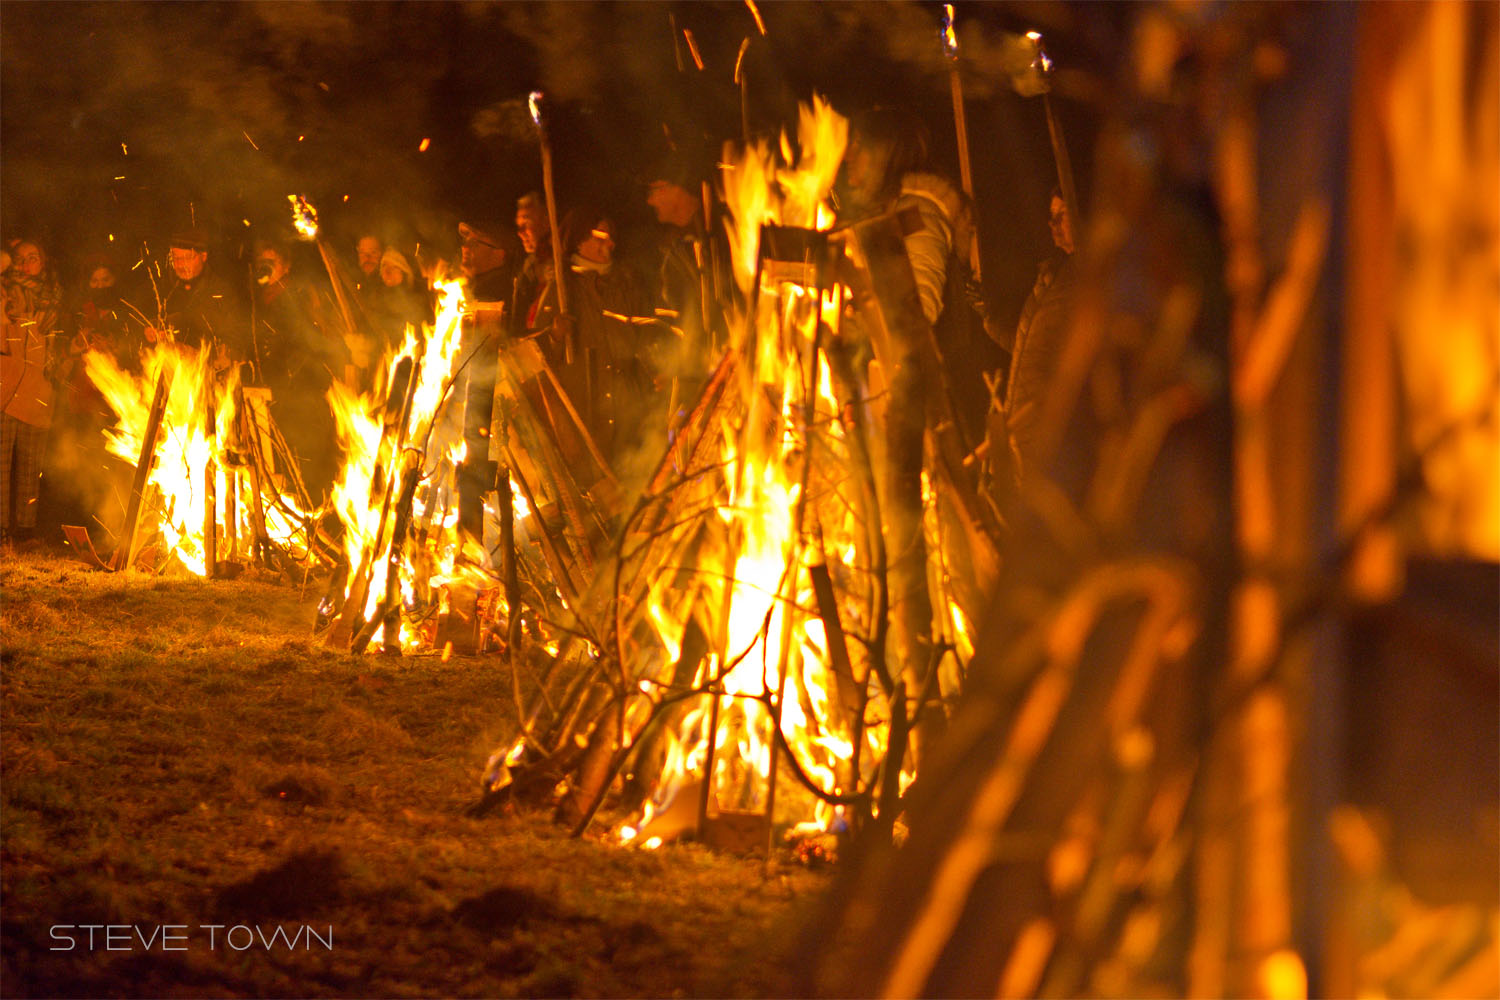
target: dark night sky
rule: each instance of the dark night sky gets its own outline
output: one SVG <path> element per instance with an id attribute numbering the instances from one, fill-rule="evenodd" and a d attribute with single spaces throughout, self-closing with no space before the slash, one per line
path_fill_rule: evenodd
<path id="1" fill-rule="evenodd" d="M 744 2 L 506 4 L 261 2 L 96 4 L 7 2 L 0 14 L 0 200 L 0 224 L 7 235 L 36 234 L 65 262 L 102 247 L 111 232 L 130 261 L 140 245 L 197 219 L 232 259 L 253 234 L 274 234 L 288 223 L 285 195 L 307 193 L 337 239 L 371 222 L 408 247 L 418 239 L 449 253 L 456 214 L 487 211 L 506 217 L 517 194 L 540 185 L 540 166 L 523 99 L 539 86 L 554 104 L 561 202 L 587 197 L 614 209 L 630 230 L 646 228 L 639 171 L 661 150 L 663 123 L 676 135 L 718 142 L 739 132 L 739 96 L 732 79 L 735 56 L 747 36 L 752 128 L 768 131 L 795 119 L 795 105 L 817 90 L 847 114 L 875 103 L 905 105 L 927 117 L 940 167 L 958 177 L 948 84 L 936 34 L 942 6 L 932 3 L 761 3 L 764 39 Z M 1078 96 L 1101 90 L 1126 16 L 1123 6 L 1022 3 L 958 5 L 974 166 L 990 284 L 1002 297 L 1024 296 L 1036 260 L 1046 249 L 1046 194 L 1054 179 L 1041 102 L 1016 96 L 1004 83 L 1004 32 L 1039 28 L 1074 84 L 1059 76 L 1059 106 L 1085 180 L 1092 107 Z M 694 34 L 706 69 L 677 70 L 672 20 Z"/>

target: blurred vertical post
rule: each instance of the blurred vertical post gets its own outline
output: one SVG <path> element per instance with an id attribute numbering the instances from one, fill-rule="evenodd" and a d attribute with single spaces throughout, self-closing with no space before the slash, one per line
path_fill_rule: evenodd
<path id="1" fill-rule="evenodd" d="M 943 29 L 941 34 L 944 52 L 947 59 L 959 161 L 961 186 L 972 204 L 974 200 L 974 190 L 963 91 L 958 59 L 959 55 L 954 20 L 954 7 L 950 2 L 944 5 Z M 971 242 L 967 250 L 974 276 L 977 280 L 981 274 L 978 234 L 978 226 L 971 227 Z"/>

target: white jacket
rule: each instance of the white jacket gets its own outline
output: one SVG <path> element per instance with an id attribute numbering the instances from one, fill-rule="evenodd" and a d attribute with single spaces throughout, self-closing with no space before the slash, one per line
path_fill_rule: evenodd
<path id="1" fill-rule="evenodd" d="M 905 237 L 905 244 L 916 282 L 924 315 L 929 323 L 935 323 L 942 310 L 948 261 L 953 249 L 954 226 L 960 207 L 958 191 L 949 181 L 938 175 L 926 173 L 910 173 L 903 177 L 896 207 L 898 211 L 911 207 L 917 208 L 923 221 L 922 228 Z"/>

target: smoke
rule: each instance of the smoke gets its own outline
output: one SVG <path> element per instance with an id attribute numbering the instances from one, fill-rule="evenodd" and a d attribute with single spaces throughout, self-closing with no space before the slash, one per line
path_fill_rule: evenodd
<path id="1" fill-rule="evenodd" d="M 764 39 L 742 0 L 707 3 L 358 4 L 258 2 L 228 4 L 8 4 L 2 26 L 0 195 L 6 231 L 54 230 L 54 248 L 96 249 L 109 232 L 127 246 L 197 221 L 223 239 L 252 238 L 287 226 L 284 198 L 292 192 L 310 195 L 331 234 L 401 216 L 428 239 L 445 229 L 438 215 L 487 197 L 503 208 L 537 182 L 535 131 L 523 107 L 525 93 L 540 88 L 549 96 L 561 194 L 600 191 L 608 204 L 639 202 L 638 169 L 664 145 L 663 135 L 711 149 L 741 130 L 741 96 L 733 74 L 742 41 L 752 39 L 744 64 L 749 127 L 763 135 L 795 120 L 797 103 L 821 91 L 847 112 L 878 103 L 906 105 L 940 123 L 951 114 L 937 3 L 763 3 Z M 957 26 L 966 92 L 973 101 L 1011 93 L 1012 79 L 1032 56 L 1017 8 L 959 5 Z M 682 32 L 691 31 L 705 67 L 700 72 L 687 56 Z M 1108 20 L 1049 8 L 1051 17 Z"/>
<path id="2" fill-rule="evenodd" d="M 242 219 L 280 229 L 286 193 L 306 190 L 322 208 L 397 187 L 420 198 L 428 183 L 401 150 L 415 150 L 434 86 L 449 67 L 422 52 L 444 52 L 438 37 L 446 32 L 440 11 L 370 5 L 258 2 L 242 4 L 59 4 L 11 6 L 6 12 L 3 35 L 3 128 L 6 138 L 3 178 L 6 226 L 51 229 L 60 244 L 101 241 L 105 232 L 147 238 L 196 221 L 222 238 L 243 233 Z"/>
<path id="3" fill-rule="evenodd" d="M 481 108 L 473 115 L 471 126 L 474 134 L 485 139 L 493 139 L 516 144 L 536 144 L 536 127 L 529 110 L 527 100 L 523 97 L 518 97 Z"/>

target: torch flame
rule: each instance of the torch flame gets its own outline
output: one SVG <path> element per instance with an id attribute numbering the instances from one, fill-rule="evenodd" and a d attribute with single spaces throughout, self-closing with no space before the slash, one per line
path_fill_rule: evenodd
<path id="1" fill-rule="evenodd" d="M 293 222 L 297 231 L 302 238 L 309 241 L 317 239 L 318 234 L 318 222 L 316 212 L 314 208 L 304 195 L 288 195 L 288 200 L 292 206 Z"/>
<path id="2" fill-rule="evenodd" d="M 945 3 L 941 35 L 945 54 L 948 58 L 957 60 L 958 56 L 958 42 L 955 29 L 955 11 L 952 3 Z"/>
<path id="3" fill-rule="evenodd" d="M 544 96 L 541 91 L 532 91 L 528 96 L 528 106 L 532 120 L 539 128 L 542 122 L 541 117 L 541 102 Z"/>

